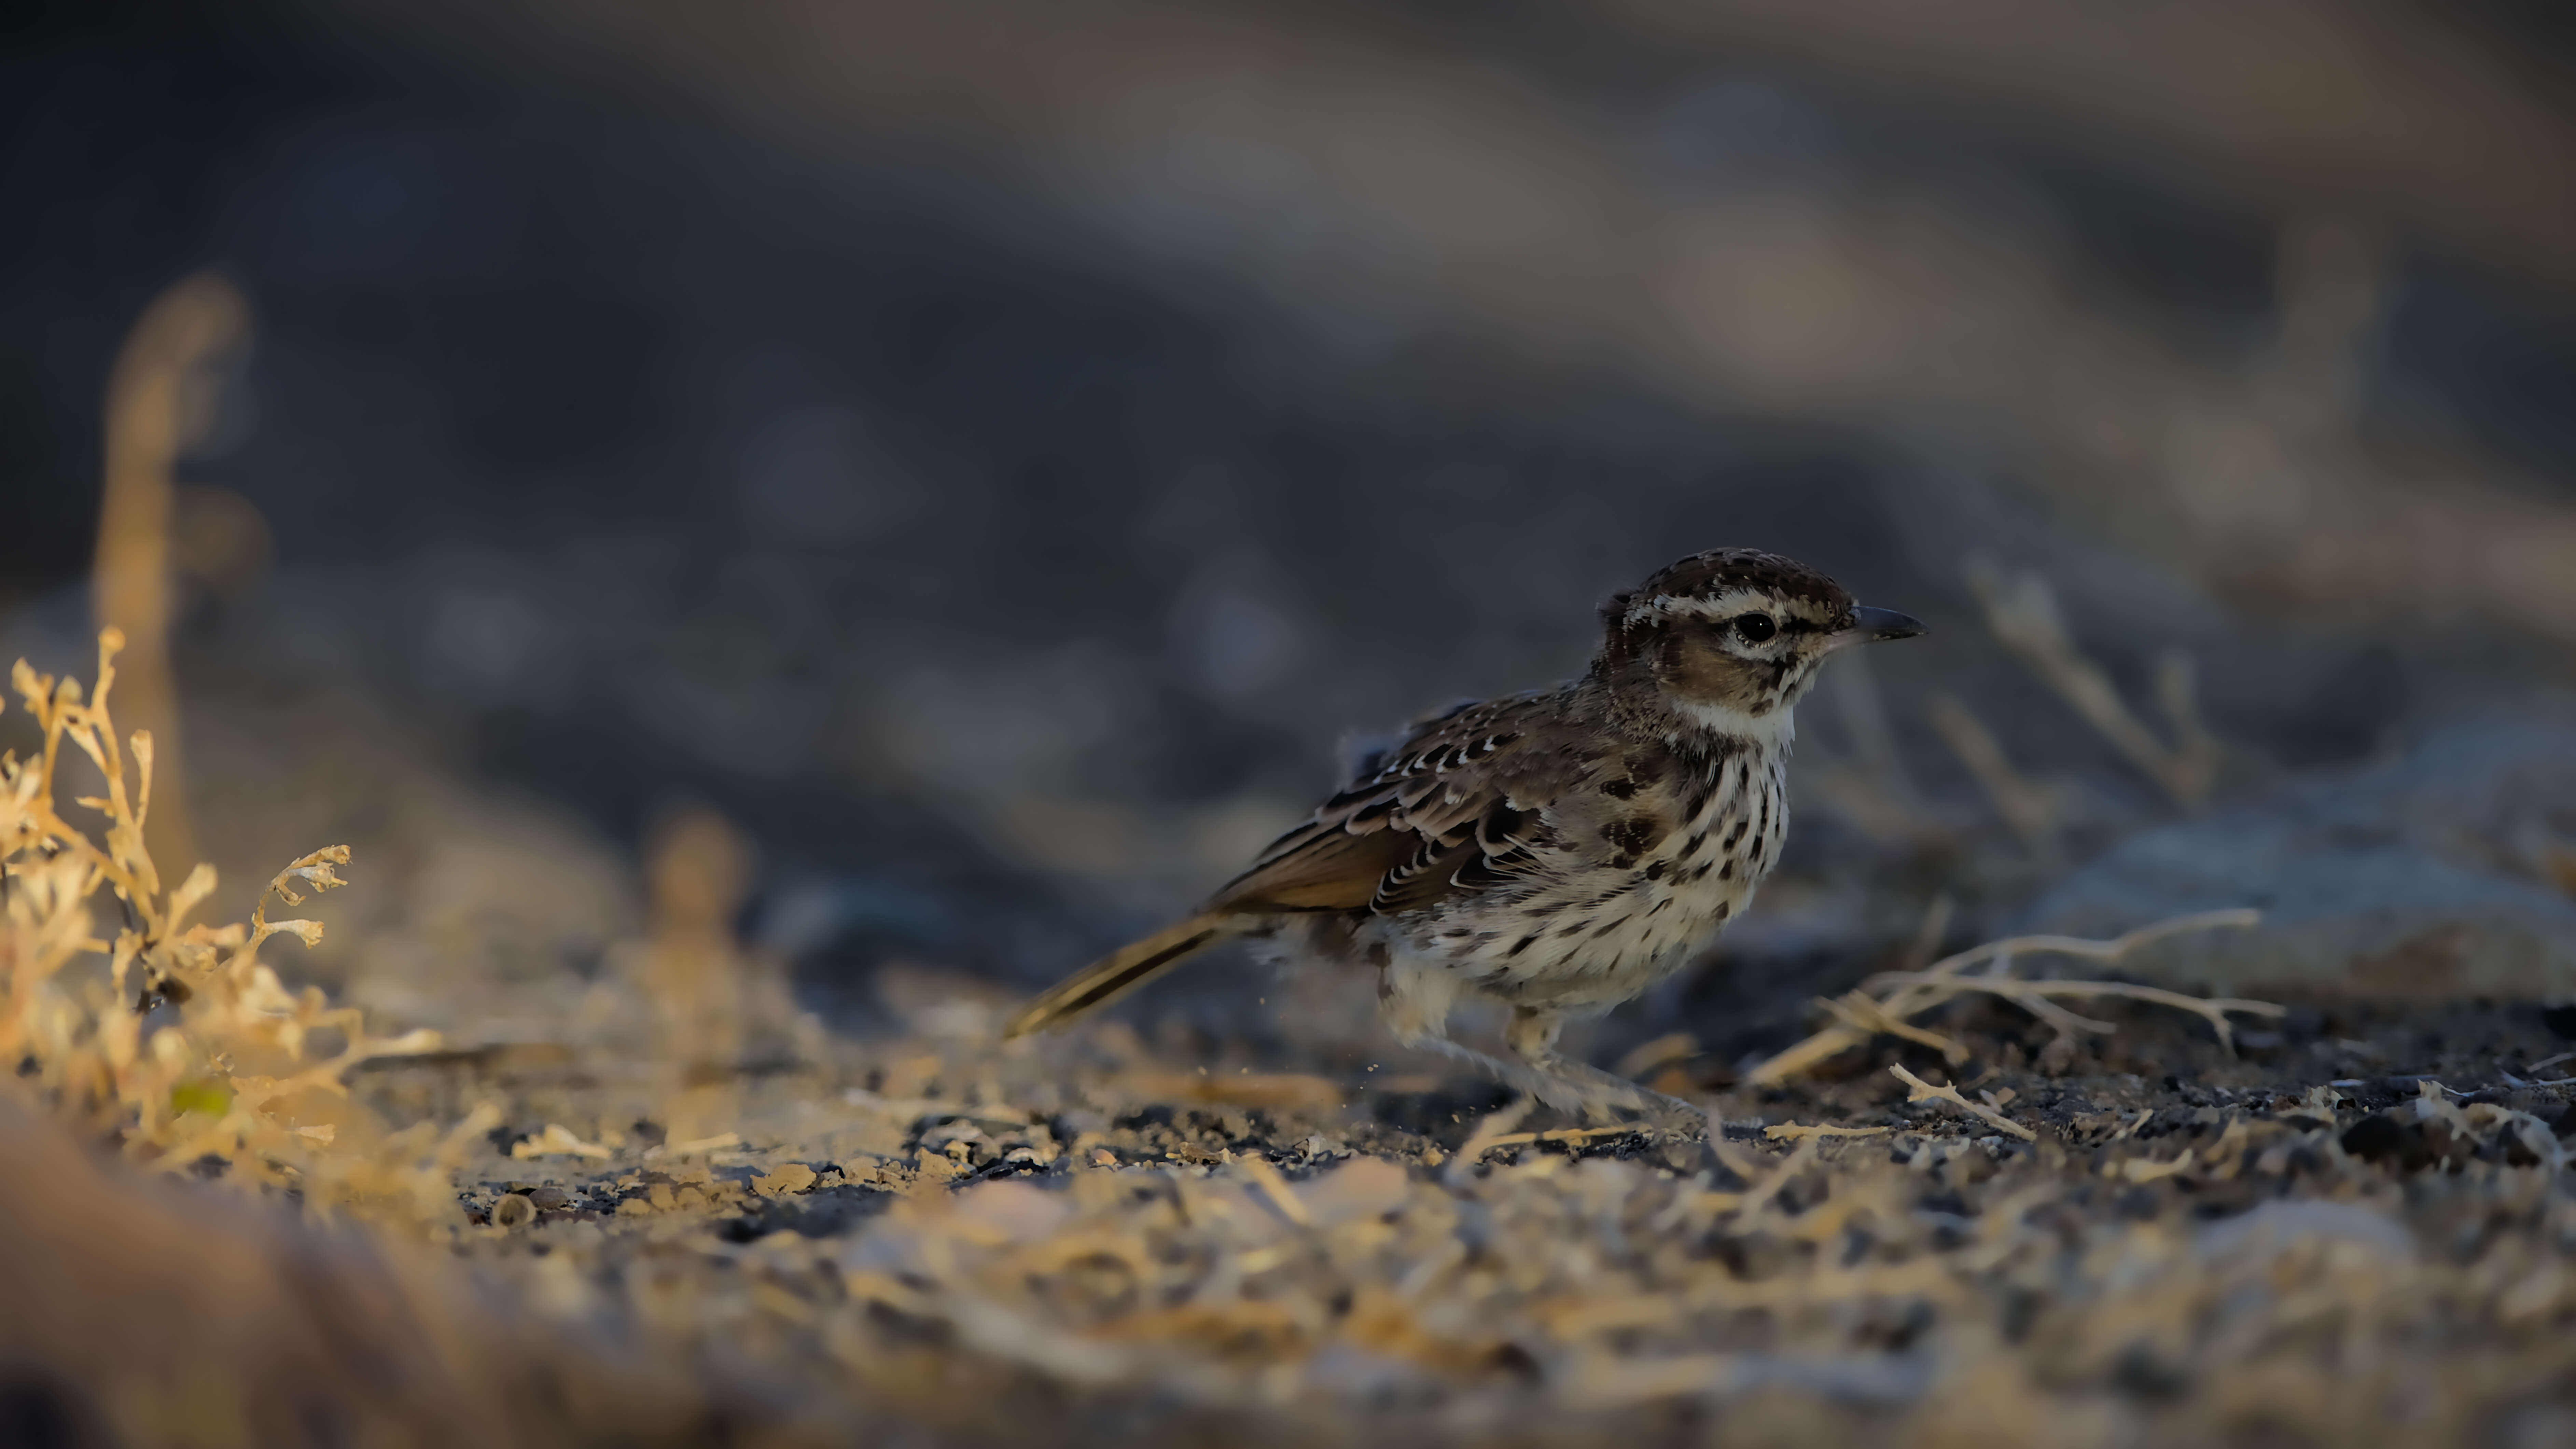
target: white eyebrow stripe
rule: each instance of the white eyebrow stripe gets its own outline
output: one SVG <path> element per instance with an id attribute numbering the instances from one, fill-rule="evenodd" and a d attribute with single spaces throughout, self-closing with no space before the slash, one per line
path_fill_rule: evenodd
<path id="1" fill-rule="evenodd" d="M 1686 618 L 1721 621 L 1750 612 L 1786 612 L 1809 624 L 1827 623 L 1818 607 L 1801 599 L 1784 599 L 1760 590 L 1738 586 L 1710 596 L 1659 595 L 1631 606 L 1623 617 L 1623 622 L 1635 624 L 1673 618 Z"/>

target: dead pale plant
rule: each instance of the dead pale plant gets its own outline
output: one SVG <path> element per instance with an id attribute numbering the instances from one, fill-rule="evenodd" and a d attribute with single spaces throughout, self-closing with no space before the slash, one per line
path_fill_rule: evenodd
<path id="1" fill-rule="evenodd" d="M 2164 716 L 2164 736 L 2133 712 L 2105 672 L 2076 645 L 2047 581 L 2035 573 L 2007 575 L 1980 561 L 1967 569 L 1968 581 L 1997 640 L 2179 806 L 2195 811 L 2205 803 L 2216 779 L 2220 750 L 2200 718 L 2191 663 L 2181 652 L 2168 650 L 2159 658 L 2156 681 L 2157 711 Z"/>
<path id="2" fill-rule="evenodd" d="M 647 865 L 651 929 L 643 983 L 657 1013 L 665 1053 L 693 1067 L 729 1070 L 739 1065 L 746 1029 L 745 964 L 735 939 L 733 919 L 741 907 L 753 876 L 749 845 L 731 824 L 710 810 L 692 809 L 665 823 L 655 834 Z"/>
<path id="3" fill-rule="evenodd" d="M 31 758 L 0 753 L 0 886 L 5 886 L 5 920 L 0 920 L 0 1052 L 19 1086 L 86 1129 L 119 1142 L 127 1156 L 176 1170 L 218 1159 L 235 1181 L 297 1190 L 316 1208 L 392 1199 L 434 1220 L 454 1214 L 446 1198 L 461 1138 L 425 1126 L 390 1136 L 348 1098 L 343 1076 L 367 1058 L 433 1049 L 435 1033 L 372 1037 L 355 1009 L 333 1007 L 317 987 L 291 992 L 257 953 L 272 936 L 319 941 L 319 921 L 267 918 L 268 896 L 296 906 L 307 894 L 337 887 L 350 852 L 338 845 L 296 859 L 266 884 L 246 923 L 214 925 L 191 920 L 217 887 L 213 867 L 198 863 L 175 888 L 166 888 L 145 842 L 154 801 L 154 737 L 144 730 L 120 740 L 108 706 L 122 634 L 112 627 L 101 632 L 96 689 L 16 665 L 11 681 L 42 737 Z M 105 817 L 96 839 L 61 816 L 56 794 L 73 751 L 96 767 L 106 793 L 71 802 Z M 101 896 L 112 902 L 109 929 L 101 931 Z M 164 1006 L 177 1020 L 153 1024 Z"/>
<path id="4" fill-rule="evenodd" d="M 755 879 L 754 845 L 732 822 L 711 809 L 692 806 L 657 827 L 646 860 L 651 934 L 639 953 L 639 984 L 655 1015 L 661 1069 L 667 1076 L 662 1112 L 672 1143 L 720 1137 L 738 1113 L 742 1074 L 761 1063 L 820 1053 L 795 1009 L 782 962 L 739 939 L 735 921 Z"/>
<path id="5" fill-rule="evenodd" d="M 215 409 L 210 367 L 247 344 L 252 324 L 250 305 L 237 289 L 217 274 L 199 273 L 180 280 L 158 296 L 135 322 L 117 358 L 107 390 L 103 493 L 92 585 L 93 607 L 99 626 L 119 629 L 127 641 L 125 706 L 128 721 L 157 740 L 164 772 L 163 801 L 150 826 L 151 843 L 166 859 L 189 860 L 196 854 L 192 825 L 180 781 L 178 701 L 166 644 L 173 619 L 175 471 L 181 455 L 206 429 Z"/>
<path id="6" fill-rule="evenodd" d="M 1964 996 L 1987 995 L 2013 1003 L 2067 1035 L 2113 1032 L 2114 1024 L 2077 1014 L 2058 1003 L 2066 999 L 2119 998 L 2145 1001 L 2190 1011 L 2208 1020 L 2223 1046 L 2234 1049 L 2230 1013 L 2278 1018 L 2286 1009 L 2274 1003 L 2234 998 L 2203 998 L 2140 984 L 2102 980 L 2031 980 L 2011 974 L 2017 958 L 2048 953 L 2113 963 L 2151 941 L 2190 931 L 2253 926 L 2260 913 L 2245 908 L 2178 916 L 2105 941 L 2050 935 L 2014 937 L 1978 945 L 1920 969 L 1880 973 L 1838 997 L 1818 1001 L 1834 1022 L 1754 1068 L 1743 1080 L 1748 1087 L 1774 1083 L 1815 1067 L 1880 1035 L 1891 1035 L 1937 1050 L 1954 1067 L 1969 1057 L 1965 1044 L 1918 1024 L 1919 1017 Z"/>
<path id="7" fill-rule="evenodd" d="M 2058 792 L 2024 775 L 2014 767 L 1999 740 L 1966 703 L 1954 695 L 1941 692 L 1928 701 L 1927 716 L 1939 736 L 1979 785 L 2005 823 L 2034 853 L 2044 858 L 2055 855 L 2059 842 L 2061 808 Z"/>

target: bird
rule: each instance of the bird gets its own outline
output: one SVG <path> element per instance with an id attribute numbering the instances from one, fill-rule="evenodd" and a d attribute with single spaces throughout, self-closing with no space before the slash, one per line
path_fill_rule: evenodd
<path id="1" fill-rule="evenodd" d="M 1399 1042 L 1466 1062 L 1541 1103 L 1597 1118 L 1625 1108 L 1673 1126 L 1708 1121 L 1693 1107 L 1558 1051 L 1563 1024 L 1609 1011 L 1685 967 L 1743 910 L 1780 858 L 1788 826 L 1786 775 L 1797 705 L 1828 658 L 1853 645 L 1923 635 L 1924 625 L 1895 610 L 1863 606 L 1829 576 L 1777 553 L 1730 547 L 1687 556 L 1601 605 L 1602 642 L 1584 674 L 1552 688 L 1453 707 L 1415 722 L 1400 743 L 1360 762 L 1353 778 L 1185 919 L 1112 952 L 1032 999 L 1005 1025 L 1005 1038 L 1064 1027 L 1229 938 L 1261 937 L 1285 955 L 1352 960 L 1376 969 L 1380 1018 Z M 1450 1039 L 1449 1016 L 1468 1002 L 1505 1007 L 1502 1058 Z"/>

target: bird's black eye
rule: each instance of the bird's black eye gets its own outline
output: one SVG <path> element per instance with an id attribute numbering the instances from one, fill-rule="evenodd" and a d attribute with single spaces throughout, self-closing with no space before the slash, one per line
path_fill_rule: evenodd
<path id="1" fill-rule="evenodd" d="M 1770 615 L 1756 612 L 1740 616 L 1733 621 L 1734 627 L 1741 638 L 1748 642 L 1759 643 L 1771 639 L 1777 632 L 1776 622 Z"/>

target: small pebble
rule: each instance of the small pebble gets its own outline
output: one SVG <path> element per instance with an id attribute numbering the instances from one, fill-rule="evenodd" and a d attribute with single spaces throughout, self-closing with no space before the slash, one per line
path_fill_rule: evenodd
<path id="1" fill-rule="evenodd" d="M 755 1178 L 753 1182 L 754 1189 L 763 1196 L 776 1196 L 807 1191 L 816 1183 L 818 1174 L 810 1167 L 801 1163 L 790 1162 L 781 1166 L 776 1172 Z"/>

